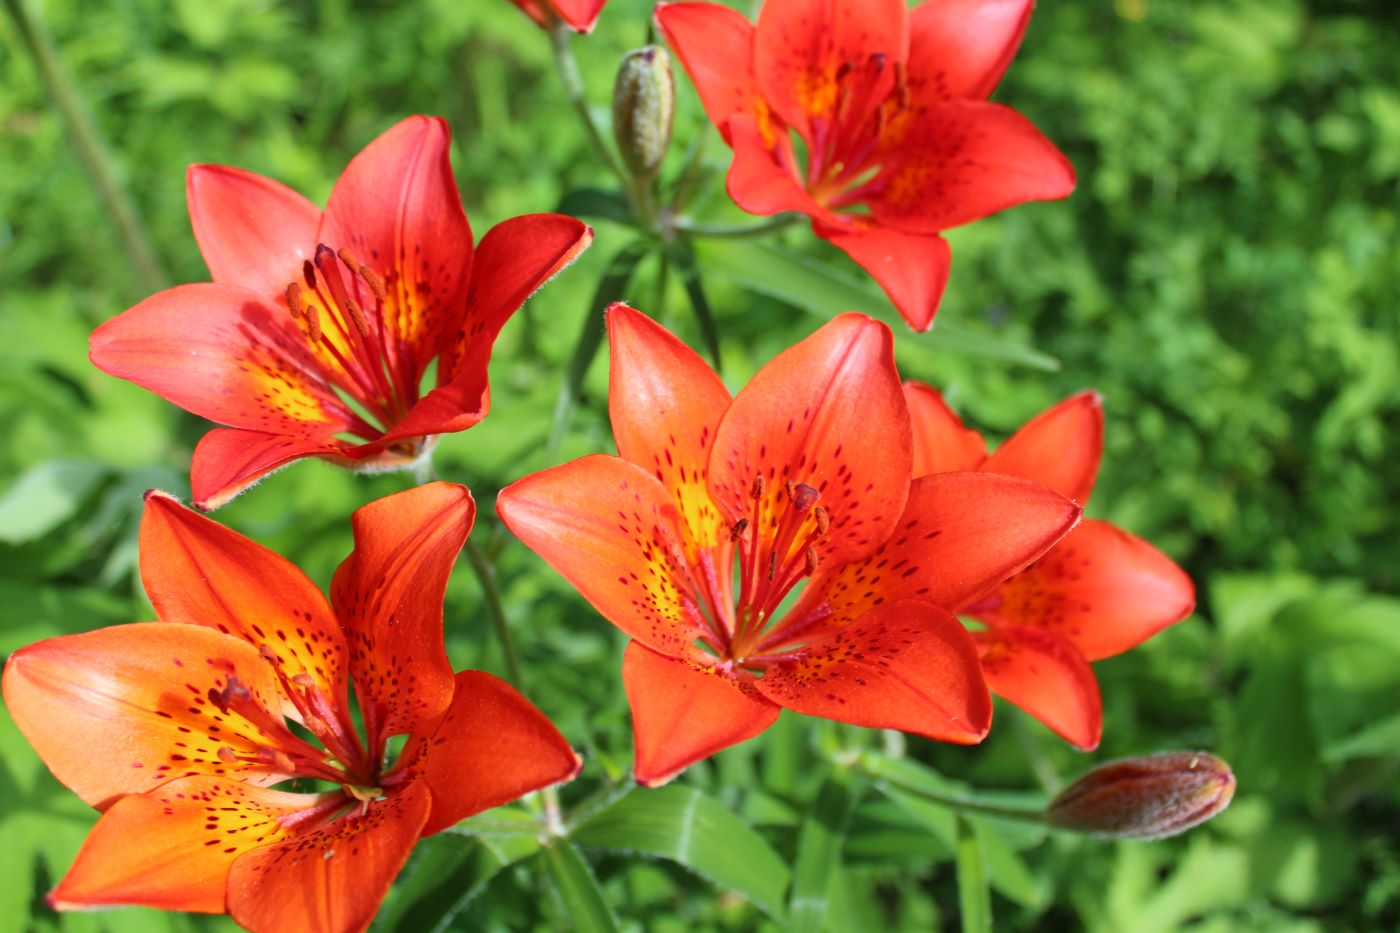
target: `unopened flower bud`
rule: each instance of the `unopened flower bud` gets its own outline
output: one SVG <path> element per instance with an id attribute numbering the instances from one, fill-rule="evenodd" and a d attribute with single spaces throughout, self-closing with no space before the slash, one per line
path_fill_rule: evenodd
<path id="1" fill-rule="evenodd" d="M 634 176 L 648 181 L 654 177 L 669 146 L 674 108 L 674 84 L 669 55 L 662 46 L 650 45 L 628 53 L 622 60 L 615 83 L 612 105 L 614 136 L 623 159 Z"/>
<path id="2" fill-rule="evenodd" d="M 1176 752 L 1114 761 L 1093 769 L 1068 786 L 1052 801 L 1045 813 L 1046 821 L 1062 828 L 1095 835 L 1140 839 L 1157 839 L 1179 834 L 1209 819 L 1227 808 L 1237 784 L 1229 765 L 1218 757 L 1202 752 Z"/>

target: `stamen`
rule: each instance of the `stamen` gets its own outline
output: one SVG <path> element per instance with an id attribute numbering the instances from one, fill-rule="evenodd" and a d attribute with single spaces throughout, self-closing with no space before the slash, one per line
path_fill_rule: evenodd
<path id="1" fill-rule="evenodd" d="M 234 749 L 228 746 L 220 746 L 217 751 L 217 757 L 226 763 L 234 763 L 238 761 L 238 757 Z"/>
<path id="2" fill-rule="evenodd" d="M 290 313 L 294 320 L 299 320 L 305 313 L 305 306 L 301 291 L 300 284 L 293 282 L 288 284 L 286 291 L 286 298 Z"/>
<path id="3" fill-rule="evenodd" d="M 345 307 L 357 329 L 363 337 L 370 338 L 371 332 L 365 314 L 359 304 L 352 298 L 346 298 Z"/>
<path id="4" fill-rule="evenodd" d="M 733 526 L 730 531 L 730 537 L 732 541 L 737 541 L 741 539 L 749 524 L 748 518 L 740 518 Z"/>
<path id="5" fill-rule="evenodd" d="M 795 487 L 795 492 L 790 492 L 794 506 L 799 512 L 806 512 L 820 499 L 820 491 L 802 482 Z"/>
<path id="6" fill-rule="evenodd" d="M 806 565 L 806 574 L 810 576 L 815 573 L 818 566 L 819 560 L 816 549 L 809 545 L 805 550 L 804 554 Z"/>
<path id="7" fill-rule="evenodd" d="M 365 281 L 375 296 L 378 301 L 382 303 L 386 300 L 387 293 L 384 281 L 374 270 L 367 266 L 361 265 L 358 270 L 360 275 Z"/>
<path id="8" fill-rule="evenodd" d="M 352 270 L 357 269 L 360 265 L 357 259 L 354 255 L 348 248 L 342 247 L 336 253 L 339 258 Z"/>
<path id="9" fill-rule="evenodd" d="M 754 480 L 751 489 L 751 498 L 757 500 L 763 497 L 765 490 L 765 482 L 762 475 L 757 475 Z"/>
<path id="10" fill-rule="evenodd" d="M 817 525 L 817 536 L 825 536 L 829 529 L 830 525 L 830 520 L 828 510 L 824 507 L 818 506 L 812 511 Z"/>

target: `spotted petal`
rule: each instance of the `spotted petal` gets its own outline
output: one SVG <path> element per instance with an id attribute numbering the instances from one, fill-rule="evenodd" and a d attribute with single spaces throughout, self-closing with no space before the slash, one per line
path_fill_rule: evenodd
<path id="1" fill-rule="evenodd" d="M 346 647 L 341 628 L 323 594 L 299 569 L 281 556 L 223 526 L 184 507 L 166 494 L 147 494 L 140 535 L 140 566 L 145 587 L 160 620 L 204 626 L 238 637 L 273 659 L 289 680 L 306 674 L 340 711 L 346 707 Z"/>
<path id="2" fill-rule="evenodd" d="M 421 751 L 424 756 L 422 767 L 432 798 L 431 812 L 422 834 L 430 835 L 486 809 L 512 801 L 525 794 L 573 778 L 583 764 L 556 727 L 536 707 L 504 681 L 480 671 L 463 671 L 456 675 L 454 696 L 448 711 L 432 735 L 417 739 L 405 749 L 404 758 L 411 759 Z"/>
<path id="3" fill-rule="evenodd" d="M 623 678 L 632 714 L 635 740 L 634 777 L 645 786 L 657 786 L 666 782 L 688 766 L 719 751 L 760 734 L 776 720 L 782 709 L 766 698 L 754 686 L 751 675 L 748 680 L 656 653 L 636 641 L 629 643 L 624 656 Z"/>
<path id="4" fill-rule="evenodd" d="M 367 812 L 353 812 L 315 830 L 292 833 L 286 841 L 245 852 L 235 860 L 229 872 L 228 909 L 234 920 L 247 929 L 321 933 L 358 933 L 366 929 L 421 833 L 429 808 L 429 792 L 421 782 L 413 782 L 383 798 L 369 803 Z"/>
<path id="5" fill-rule="evenodd" d="M 729 117 L 739 112 L 754 113 L 759 103 L 753 68 L 754 50 L 754 27 L 741 13 L 717 3 L 703 2 L 658 3 L 654 14 L 655 22 L 683 64 L 698 92 L 708 117 L 717 128 L 723 128 Z"/>
<path id="6" fill-rule="evenodd" d="M 654 477 L 636 465 L 616 457 L 593 455 L 523 478 L 500 492 L 497 512 L 510 530 L 565 578 L 609 621 L 651 648 L 669 656 L 685 657 L 699 651 L 693 644 L 710 633 L 694 598 L 693 569 L 687 564 L 679 514 L 669 494 Z"/>
<path id="7" fill-rule="evenodd" d="M 1074 645 L 1091 661 L 1121 654 L 1189 615 L 1194 607 L 1194 587 L 1189 577 L 1171 560 L 1147 542 L 1104 521 L 1085 520 L 1033 566 L 1006 583 L 986 601 L 988 608 L 970 607 L 968 612 L 995 626 L 1014 625 L 1052 632 Z"/>
<path id="8" fill-rule="evenodd" d="M 203 511 L 214 511 L 268 475 L 298 460 L 314 456 L 348 466 L 353 465 L 354 445 L 333 438 L 326 440 L 308 439 L 290 435 L 231 428 L 220 428 L 208 431 L 196 446 L 191 465 L 191 486 L 194 503 Z"/>
<path id="9" fill-rule="evenodd" d="M 1013 59 L 1030 18 L 1035 0 L 926 0 L 911 10 L 908 86 L 916 104 L 952 98 L 984 99 L 988 97 Z"/>
<path id="10" fill-rule="evenodd" d="M 912 453 L 907 409 L 894 365 L 892 334 L 887 326 L 862 315 L 845 313 L 820 329 L 817 333 L 779 355 L 759 371 L 733 401 L 720 426 L 711 456 L 710 485 L 715 501 L 731 524 L 756 513 L 751 494 L 758 476 L 766 483 L 751 532 L 770 537 L 787 507 L 786 482 L 805 483 L 820 492 L 820 505 L 829 511 L 830 527 L 817 544 L 821 560 L 833 565 L 860 558 L 876 549 L 894 527 L 907 499 Z"/>
<path id="11" fill-rule="evenodd" d="M 448 577 L 475 519 L 475 504 L 466 486 L 436 482 L 383 498 L 359 508 L 352 516 L 355 549 L 336 571 L 331 588 L 336 615 L 346 632 L 349 666 L 364 722 L 371 760 L 379 760 L 386 737 L 424 730 L 436 724 L 452 701 L 455 680 L 443 644 L 443 605 Z"/>
<path id="12" fill-rule="evenodd" d="M 60 909 L 128 905 L 208 913 L 225 913 L 230 867 L 243 853 L 278 842 L 291 833 L 279 820 L 317 805 L 324 797 L 258 788 L 222 777 L 194 776 L 176 780 L 148 793 L 124 796 L 107 810 L 89 835 L 67 875 L 49 897 L 50 905 Z"/>
<path id="13" fill-rule="evenodd" d="M 254 783 L 271 784 L 290 776 L 262 751 L 281 748 L 286 730 L 265 730 L 267 722 L 280 722 L 282 697 L 270 666 L 244 641 L 209 629 L 161 623 L 136 623 L 44 640 L 13 653 L 5 669 L 3 685 L 6 707 L 23 733 L 56 777 L 89 804 L 103 809 L 123 794 L 142 793 L 186 774 L 227 775 Z M 236 676 L 254 705 L 267 715 L 254 723 L 235 709 L 220 710 L 211 691 L 224 691 Z"/>
<path id="14" fill-rule="evenodd" d="M 911 600 L 879 607 L 823 641 L 807 646 L 796 660 L 771 664 L 756 684 L 758 690 L 775 703 L 797 712 L 874 728 L 893 728 L 948 742 L 967 744 L 980 742 L 990 727 L 991 704 L 971 638 L 955 617 L 935 607 Z"/>
<path id="15" fill-rule="evenodd" d="M 683 518 L 689 541 L 697 548 L 712 548 L 728 540 L 728 530 L 717 511 L 708 491 L 708 461 L 719 423 L 731 400 L 728 390 L 706 363 L 674 335 L 644 315 L 622 304 L 613 304 L 607 314 L 610 354 L 609 410 L 619 455 L 653 474 L 672 495 Z"/>
<path id="16" fill-rule="evenodd" d="M 1028 627 L 999 628 L 974 634 L 987 682 L 993 692 L 1021 708 L 1079 749 L 1088 751 L 1098 747 L 1102 730 L 1102 710 L 1098 684 L 1090 665 L 1072 644 L 1052 632 Z"/>

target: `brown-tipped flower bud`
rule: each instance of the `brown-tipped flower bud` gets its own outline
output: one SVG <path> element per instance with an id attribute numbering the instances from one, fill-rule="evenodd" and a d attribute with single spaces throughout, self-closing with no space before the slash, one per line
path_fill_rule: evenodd
<path id="1" fill-rule="evenodd" d="M 615 83 L 612 105 L 614 135 L 619 151 L 632 174 L 638 179 L 649 180 L 655 176 L 669 146 L 674 110 L 674 84 L 669 55 L 662 46 L 650 45 L 628 53 L 622 60 Z"/>
<path id="2" fill-rule="evenodd" d="M 1090 834 L 1120 838 L 1157 839 L 1179 834 L 1207 820 L 1224 810 L 1234 795 L 1236 782 L 1228 763 L 1205 752 L 1176 752 L 1120 760 L 1099 766 L 1077 779 L 1054 799 L 1045 812 L 1046 820 L 1054 826 Z"/>

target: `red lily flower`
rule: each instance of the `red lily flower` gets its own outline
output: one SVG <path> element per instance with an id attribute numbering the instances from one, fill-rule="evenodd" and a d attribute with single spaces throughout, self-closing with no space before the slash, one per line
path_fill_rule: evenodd
<path id="1" fill-rule="evenodd" d="M 4 669 L 3 697 L 17 724 L 58 779 L 103 813 L 50 902 L 59 909 L 128 904 L 230 915 L 249 930 L 363 931 L 417 840 L 482 810 L 576 775 L 580 762 L 549 720 L 509 685 L 481 671 L 452 672 L 442 646 L 442 599 L 451 567 L 471 528 L 476 508 L 466 487 L 437 482 L 374 502 L 354 513 L 355 549 L 334 575 L 330 602 L 298 569 L 276 554 L 158 494 L 149 494 L 141 530 L 141 571 L 160 622 L 122 625 L 40 642 L 15 652 Z M 271 786 L 300 777 L 338 786 L 322 793 L 297 793 Z M 385 761 L 389 737 L 409 736 L 396 762 Z M 357 731 L 348 700 L 352 681 L 364 728 Z M 320 748 L 291 730 L 289 718 L 320 741 Z"/>
<path id="2" fill-rule="evenodd" d="M 591 32 L 607 0 L 512 0 L 512 2 L 543 28 L 550 28 L 555 22 L 562 22 L 570 29 L 578 33 L 586 33 Z"/>
<path id="3" fill-rule="evenodd" d="M 894 362 L 890 329 L 860 314 L 844 314 L 773 360 L 733 400 L 713 371 L 673 335 L 633 309 L 615 303 L 607 315 L 611 352 L 610 414 L 620 457 L 594 455 L 524 478 L 500 493 L 497 510 L 511 530 L 573 584 L 597 610 L 635 640 L 626 649 L 622 678 L 634 717 L 637 781 L 657 785 L 700 758 L 761 733 L 784 709 L 861 725 L 899 729 L 946 741 L 972 744 L 986 735 L 991 709 L 970 636 L 940 605 L 975 600 L 1041 554 L 1076 522 L 1080 509 L 1059 494 L 1023 480 L 974 474 L 935 477 L 911 483 L 911 425 Z"/>
<path id="4" fill-rule="evenodd" d="M 735 152 L 728 176 L 728 193 L 741 208 L 758 216 L 797 210 L 811 217 L 814 232 L 844 251 L 879 282 L 911 327 L 925 331 L 931 324 L 948 277 L 951 251 L 939 233 L 1023 202 L 1067 197 L 1076 185 L 1073 170 L 1063 155 L 1015 110 L 986 101 L 1013 57 L 1030 16 L 1033 0 L 930 0 L 909 11 L 904 0 L 766 0 L 754 26 L 733 9 L 707 2 L 661 3 L 655 20 L 691 75 L 709 117 Z M 791 134 L 802 142 L 800 155 Z"/>
<path id="5" fill-rule="evenodd" d="M 214 509 L 259 478 L 297 459 L 314 455 L 352 468 L 385 468 L 411 464 L 439 434 L 464 430 L 482 420 L 489 406 L 487 366 L 498 330 L 526 297 L 588 245 L 592 230 L 573 218 L 543 213 L 510 219 L 491 229 L 475 249 L 448 160 L 449 130 L 444 120 L 419 116 L 398 123 L 354 158 L 334 187 L 324 214 L 302 196 L 270 179 L 224 166 L 191 166 L 187 194 L 194 232 L 214 282 L 178 286 L 155 295 L 99 327 L 91 338 L 91 360 L 101 369 L 154 391 L 188 411 L 227 426 L 207 433 L 194 451 L 191 481 L 197 506 Z M 423 375 L 436 358 L 438 387 L 420 398 Z"/>
<path id="6" fill-rule="evenodd" d="M 1037 562 L 982 598 L 947 604 L 947 608 L 981 621 L 987 629 L 973 634 L 991 691 L 1025 710 L 1078 748 L 1092 751 L 1101 739 L 1102 713 L 1099 686 L 1089 663 L 1123 653 L 1191 614 L 1196 599 L 1192 580 L 1171 560 L 1147 542 L 1107 522 L 1086 518 Z M 913 382 L 904 386 L 913 419 L 915 443 L 914 476 L 974 470 L 1035 480 L 1083 504 L 1092 492 L 1102 453 L 1103 421 L 1101 398 L 1095 392 L 1082 392 L 1035 416 L 989 456 L 982 435 L 965 427 L 936 390 Z"/>

